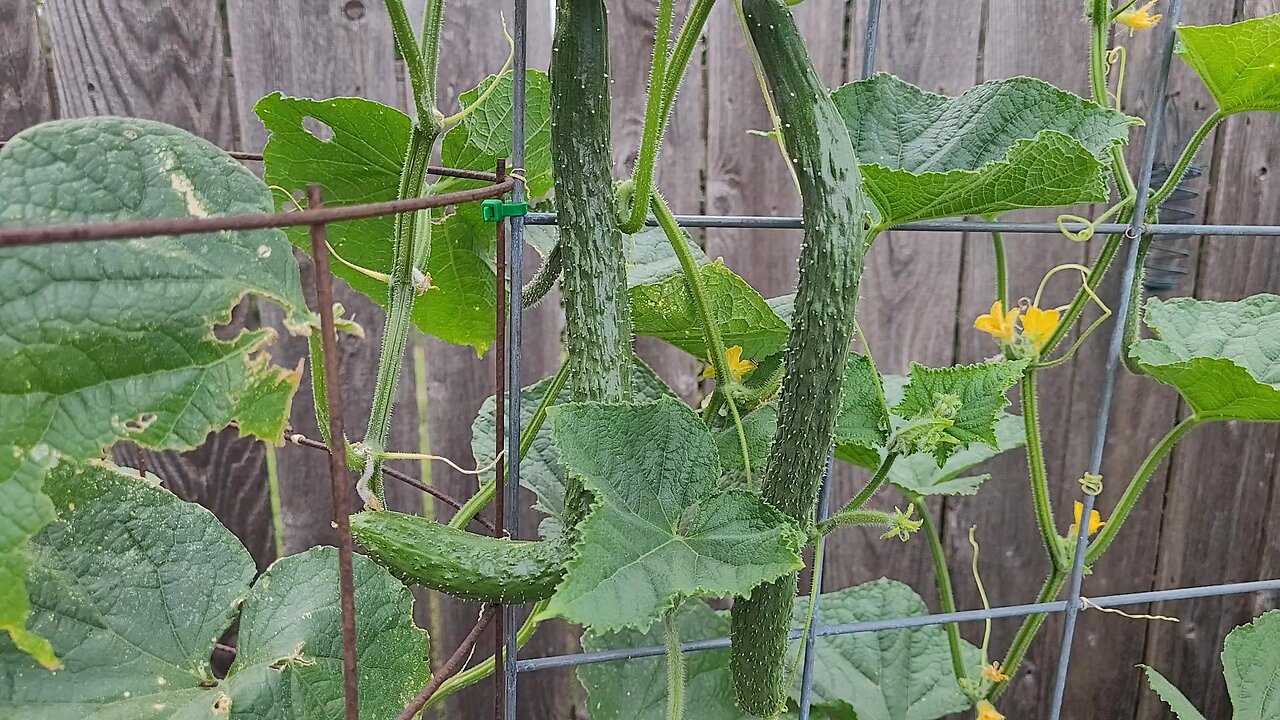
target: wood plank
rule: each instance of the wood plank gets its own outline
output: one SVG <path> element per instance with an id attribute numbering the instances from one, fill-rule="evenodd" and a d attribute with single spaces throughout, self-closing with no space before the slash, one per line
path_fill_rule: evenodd
<path id="1" fill-rule="evenodd" d="M 1176 450 L 1165 500 L 1156 582 L 1160 588 L 1243 581 L 1277 573 L 1273 557 L 1265 555 L 1265 529 L 1275 521 L 1267 516 L 1269 498 L 1274 499 L 1280 429 L 1273 425 L 1218 423 L 1195 430 Z M 1231 705 L 1225 689 L 1218 658 L 1224 636 L 1234 627 L 1246 622 L 1276 599 L 1237 596 L 1157 606 L 1156 612 L 1175 615 L 1183 620 L 1178 625 L 1155 623 L 1148 627 L 1146 662 L 1160 669 L 1209 717 L 1228 717 Z M 1220 131 L 1220 147 L 1212 182 L 1215 189 L 1208 214 L 1211 223 L 1280 224 L 1280 193 L 1268 177 L 1280 163 L 1280 150 L 1275 143 L 1280 121 L 1274 114 L 1256 113 L 1232 117 Z M 1196 297 L 1212 300 L 1236 300 L 1256 293 L 1280 291 L 1280 248 L 1271 238 L 1207 238 L 1201 242 Z M 1244 3 L 1239 20 L 1280 11 L 1280 1 L 1252 1 Z M 1164 717 L 1153 695 L 1144 692 L 1139 705 L 1139 718 Z"/>
<path id="2" fill-rule="evenodd" d="M 163 7 L 134 0 L 89 3 L 83 0 L 55 0 L 46 4 L 57 93 L 64 117 L 111 114 L 149 118 L 177 125 L 226 148 L 237 145 L 223 57 L 223 27 L 215 0 Z M 212 434 L 201 448 L 188 453 L 145 453 L 143 463 L 181 497 L 207 506 L 244 542 L 261 570 L 275 557 L 263 450 L 256 442 L 239 437 L 233 429 Z M 227 332 L 251 326 L 248 303 L 239 307 Z M 121 462 L 137 463 L 137 448 L 119 448 L 115 454 Z"/>
<path id="3" fill-rule="evenodd" d="M 859 318 L 881 373 L 905 374 L 913 361 L 936 367 L 952 364 L 954 354 L 954 324 L 959 292 L 962 240 L 959 234 L 890 232 L 878 239 L 868 254 L 861 290 Z M 877 68 L 893 73 L 932 92 L 958 94 L 976 83 L 981 16 L 977 11 L 941 15 L 925 4 L 884 3 L 879 26 Z M 904 544 L 879 540 L 879 532 L 845 529 L 828 546 L 827 587 L 835 589 L 886 575 L 910 584 L 936 609 L 937 591 L 927 544 L 922 541 Z M 867 18 L 864 7 L 857 7 L 853 20 L 847 80 L 859 77 Z M 836 498 L 849 498 L 867 482 L 869 474 L 843 465 L 837 475 Z M 891 489 L 872 502 L 883 509 L 903 504 L 901 496 Z M 957 578 L 965 577 L 962 561 L 952 570 Z M 930 504 L 936 518 L 942 510 L 941 501 Z"/>
<path id="4" fill-rule="evenodd" d="M 1066 699 L 1067 707 L 1089 707 L 1099 697 L 1108 697 L 1108 707 L 1125 716 L 1134 713 L 1146 682 L 1131 668 L 1142 656 L 1148 625 L 1110 614 L 1086 613 L 1080 619 L 1075 638 L 1077 652 L 1091 661 L 1072 665 Z M 1102 470 L 1107 487 L 1099 502 L 1099 511 L 1108 516 L 1133 473 L 1162 435 L 1177 421 L 1178 397 L 1170 388 L 1126 372 L 1122 366 L 1117 382 L 1110 437 Z M 1087 579 L 1086 596 L 1152 589 L 1161 519 L 1159 509 L 1164 488 L 1167 464 L 1153 477 L 1141 507 L 1128 521 L 1123 542 L 1095 566 L 1095 572 Z M 1114 323 L 1109 323 L 1081 348 L 1074 364 L 1070 427 L 1080 429 L 1066 436 L 1067 453 L 1060 471 L 1059 515 L 1065 515 L 1079 495 L 1079 487 L 1069 481 L 1087 469 L 1106 355 Z M 1198 124 L 1209 114 L 1210 99 L 1201 82 L 1179 61 L 1173 68 L 1163 102 L 1166 114 L 1156 163 L 1171 164 Z M 1112 41 L 1129 49 L 1124 107 L 1128 113 L 1148 118 L 1154 104 L 1151 93 L 1159 63 L 1163 32 L 1142 33 L 1130 38 L 1126 31 Z M 1231 15 L 1231 0 L 1217 0 L 1185 6 L 1183 21 L 1204 24 Z M 1117 308 L 1124 259 L 1117 262 L 1100 292 L 1105 302 Z M 1146 136 L 1145 129 L 1135 129 L 1127 156 L 1136 174 Z M 1158 293 L 1163 296 L 1191 294 L 1195 280 L 1195 264 L 1186 262 L 1189 273 L 1174 290 Z M 1201 197 L 1186 204 L 1202 216 L 1208 176 L 1187 185 L 1201 189 Z M 1173 266 L 1177 261 L 1161 252 L 1155 264 Z M 1161 240 L 1169 245 L 1199 243 L 1194 239 L 1175 241 Z M 1209 148 L 1201 153 L 1201 161 L 1207 163 L 1210 155 Z M 1090 242 L 1091 257 L 1102 243 Z M 1049 648 L 1057 636 L 1041 641 Z"/>
<path id="5" fill-rule="evenodd" d="M 987 466 L 993 477 L 979 497 L 948 500 L 944 542 L 954 563 L 972 556 L 967 537 L 969 528 L 975 524 L 985 560 L 981 570 L 993 604 L 1030 602 L 1049 566 L 1035 526 L 1024 452 L 1007 453 Z M 1079 24 L 1081 5 L 1075 0 L 1050 0 L 1030 4 L 1011 0 L 990 0 L 987 7 L 980 80 L 1023 75 L 1036 76 L 1075 92 L 1087 92 L 1086 76 L 1088 35 Z M 963 278 L 957 325 L 959 362 L 976 362 L 999 352 L 990 338 L 972 329 L 972 319 L 988 310 L 994 296 L 994 263 L 989 236 L 974 235 L 965 240 Z M 1055 265 L 1082 262 L 1086 259 L 1085 249 L 1060 237 L 1037 235 L 1005 235 L 1012 298 L 1033 295 L 1042 276 Z M 1055 440 L 1066 435 L 1069 418 L 1067 398 L 1071 387 L 1070 367 L 1042 373 L 1040 380 L 1041 413 L 1051 487 L 1072 485 L 1072 478 L 1061 477 L 1054 469 L 1060 467 L 1065 444 Z M 1041 671 L 1051 669 L 1057 653 L 1044 654 L 1057 643 L 1041 639 L 999 709 L 1010 717 L 1039 717 L 1052 687 Z M 957 581 L 957 602 L 962 609 L 981 606 L 973 582 Z M 1011 640 L 1018 622 L 996 623 L 991 646 L 1001 652 Z M 1043 305 L 1050 306 L 1068 301 L 1073 290 L 1065 281 L 1050 288 Z M 1043 631 L 1045 638 L 1055 637 L 1058 631 L 1052 623 Z M 1056 213 L 1025 214 L 1038 219 L 1052 219 Z M 1056 506 L 1058 519 L 1070 511 Z M 979 633 L 977 626 L 965 630 Z"/>
<path id="6" fill-rule="evenodd" d="M 52 118 L 55 113 L 47 82 L 48 62 L 42 52 L 38 30 L 36 5 L 26 0 L 0 0 L 0 139 L 5 139 L 30 126 Z"/>

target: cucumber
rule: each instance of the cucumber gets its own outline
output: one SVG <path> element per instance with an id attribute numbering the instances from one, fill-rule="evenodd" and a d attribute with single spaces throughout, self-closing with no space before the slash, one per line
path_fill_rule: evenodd
<path id="1" fill-rule="evenodd" d="M 503 540 L 466 532 L 419 516 L 386 511 L 365 511 L 351 517 L 351 533 L 377 563 L 387 568 L 402 581 L 445 592 L 461 599 L 502 604 L 518 604 L 537 601 L 551 596 L 562 577 L 569 554 L 567 545 L 557 541 L 524 542 Z"/>
<path id="2" fill-rule="evenodd" d="M 622 232 L 617 227 L 611 175 L 610 102 L 607 11 L 603 0 L 557 0 L 555 32 L 550 70 L 551 98 L 551 153 L 555 184 L 554 203 L 558 218 L 563 269 L 562 285 L 571 398 L 576 401 L 623 401 L 631 399 L 632 331 Z M 568 533 L 586 513 L 588 499 L 579 479 L 569 476 L 565 491 L 565 516 Z"/>
<path id="3" fill-rule="evenodd" d="M 785 0 L 742 0 L 746 28 L 756 49 L 779 118 L 783 140 L 794 167 L 802 199 L 805 235 L 799 262 L 799 277 L 792 330 L 786 349 L 777 432 L 766 463 L 761 488 L 765 499 L 805 527 L 810 525 L 838 414 L 843 369 L 854 324 L 858 285 L 863 268 L 867 217 L 871 208 L 864 193 L 855 152 L 844 123 L 817 74 Z M 750 598 L 737 600 L 733 606 L 731 669 L 740 706 L 751 713 L 765 717 L 782 707 L 787 697 L 789 675 L 785 666 L 788 628 L 799 577 L 794 573 L 753 590 Z"/>

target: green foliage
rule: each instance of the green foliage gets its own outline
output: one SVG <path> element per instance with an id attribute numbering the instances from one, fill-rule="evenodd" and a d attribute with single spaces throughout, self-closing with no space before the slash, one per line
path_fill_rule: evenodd
<path id="1" fill-rule="evenodd" d="M 889 470 L 888 481 L 905 492 L 921 496 L 944 495 L 975 495 L 982 484 L 991 478 L 991 474 L 964 475 L 974 467 L 996 456 L 1025 444 L 1025 427 L 1021 418 L 1001 412 L 995 424 L 994 433 L 997 441 L 994 447 L 983 442 L 975 443 L 964 449 L 956 450 L 940 467 L 933 455 L 928 453 L 914 454 L 899 458 Z"/>
<path id="2" fill-rule="evenodd" d="M 545 612 L 603 631 L 632 627 L 644 630 L 680 597 L 746 595 L 753 587 L 799 568 L 803 536 L 796 527 L 752 492 L 717 487 L 721 470 L 712 436 L 700 419 L 678 400 L 668 398 L 642 404 L 574 403 L 553 408 L 551 415 L 561 458 L 571 474 L 578 475 L 595 498 L 589 514 L 579 527 L 580 538 L 566 576 Z"/>
<path id="3" fill-rule="evenodd" d="M 742 346 L 744 358 L 762 359 L 779 351 L 787 341 L 789 328 L 759 293 L 719 260 L 699 268 L 708 297 L 708 301 L 726 347 Z M 705 361 L 709 353 L 694 301 L 683 276 L 676 274 L 658 282 L 636 286 L 630 290 L 635 334 L 659 338 Z"/>
<path id="4" fill-rule="evenodd" d="M 919 444 L 911 452 L 926 450 L 933 454 L 939 466 L 957 450 L 978 441 L 994 448 L 998 445 L 995 424 L 1001 412 L 1010 402 L 1005 393 L 1019 380 L 1028 360 L 994 362 L 934 369 L 913 363 L 902 399 L 893 409 L 894 413 L 909 421 L 923 421 L 936 427 L 937 433 L 930 432 L 923 443 L 909 442 Z M 903 428 L 898 428 L 898 438 L 906 437 Z"/>
<path id="5" fill-rule="evenodd" d="M 102 464 L 75 465 L 64 462 L 51 473 L 47 486 L 59 517 L 30 542 L 34 561 L 30 575 L 34 630 L 50 638 L 65 666 L 51 674 L 0 639 L 0 675 L 19 681 L 0 686 L 0 712 L 14 720 L 53 720 L 81 718 L 341 718 L 342 678 L 336 550 L 322 547 L 277 562 L 250 588 L 256 569 L 247 551 L 207 510 L 185 502 L 141 479 Z M 371 717 L 386 717 L 398 711 L 426 679 L 427 637 L 411 621 L 412 597 L 400 584 L 371 562 L 356 556 L 357 647 L 363 664 L 382 669 L 361 684 L 361 711 Z M 239 614 L 238 655 L 224 681 L 214 677 L 209 666 L 214 644 Z"/>
<path id="6" fill-rule="evenodd" d="M 0 248 L 0 367 L 0 509 L 0 574 L 7 588 L 0 592 L 0 627 L 52 665 L 48 648 L 22 632 L 27 605 L 22 584 L 22 542 L 52 518 L 51 508 L 39 492 L 42 473 L 60 455 L 76 459 L 96 457 L 117 440 L 127 439 L 146 447 L 187 449 L 199 445 L 208 433 L 239 419 L 241 432 L 278 443 L 299 373 L 272 366 L 263 350 L 273 337 L 269 330 L 243 332 L 223 341 L 212 330 L 229 321 L 232 307 L 248 293 L 282 304 L 291 329 L 302 330 L 309 321 L 289 245 L 276 229 L 84 243 L 71 250 L 61 244 Z M 211 144 L 177 128 L 143 120 L 98 118 L 49 122 L 20 133 L 0 151 L 0 228 L 59 223 L 262 213 L 274 208 L 268 191 L 258 179 Z"/>
<path id="7" fill-rule="evenodd" d="M 1105 159 L 1111 147 L 1127 141 L 1129 127 L 1141 122 L 1035 79 L 1024 77 L 986 82 L 954 98 L 929 93 L 894 76 L 882 73 L 838 88 L 832 95 L 854 142 L 868 191 L 881 213 L 883 225 L 966 215 L 990 215 L 1017 209 L 1066 206 L 1107 200 Z"/>
<path id="8" fill-rule="evenodd" d="M 628 288 L 633 290 L 639 286 L 656 284 L 681 274 L 679 262 L 664 231 L 658 227 L 647 227 L 634 234 L 623 235 Z M 525 240 L 536 249 L 543 258 L 547 257 L 561 236 L 555 225 L 530 225 L 525 228 Z M 686 237 L 685 240 L 698 265 L 704 265 L 710 262 L 702 249 Z"/>
<path id="9" fill-rule="evenodd" d="M 1190 65 L 1206 84 L 1222 112 L 1231 113 L 1255 110 L 1280 111 L 1280 66 L 1275 59 L 1280 53 L 1280 13 L 1225 25 L 1195 26 L 1178 26 L 1177 53 Z"/>
<path id="10" fill-rule="evenodd" d="M 1280 295 L 1260 294 L 1237 302 L 1220 302 L 1178 298 L 1166 301 L 1154 298 L 1148 301 L 1144 319 L 1157 338 L 1139 340 L 1130 347 L 1130 354 L 1147 373 L 1157 380 L 1175 387 L 1201 420 L 1225 420 L 1280 421 Z"/>
<path id="11" fill-rule="evenodd" d="M 493 171 L 499 159 L 508 159 L 511 153 L 513 105 L 511 72 L 500 77 L 490 76 L 481 81 L 477 86 L 460 94 L 459 101 L 463 108 L 469 110 L 480 96 L 496 80 L 498 86 L 480 107 L 469 113 L 458 126 L 446 133 L 441 144 L 441 160 L 447 167 Z M 526 181 L 527 197 L 535 199 L 548 195 L 552 189 L 550 100 L 550 83 L 546 74 L 537 70 L 526 70 L 526 122 L 525 166 L 522 173 Z M 442 178 L 435 192 L 450 192 L 477 186 L 481 183 L 453 178 Z"/>
<path id="12" fill-rule="evenodd" d="M 813 701 L 814 717 L 851 718 L 874 720 L 931 720 L 966 709 L 969 705 L 951 673 L 945 632 L 938 626 L 817 638 Z M 589 694 L 588 709 L 594 719 L 633 718 L 648 720 L 662 718 L 666 699 L 665 668 L 662 658 L 646 658 L 583 666 L 577 674 Z M 820 604 L 823 623 L 844 624 L 927 614 L 924 602 L 911 588 L 897 581 L 882 579 L 821 596 Z M 699 720 L 739 720 L 749 716 L 736 706 L 729 671 L 728 650 L 711 650 L 687 654 L 687 707 L 696 709 Z M 678 619 L 682 640 L 693 641 L 727 636 L 730 631 L 729 614 L 712 610 L 701 602 L 689 602 L 680 608 Z M 583 636 L 584 649 L 592 651 L 661 643 L 660 628 L 644 633 L 632 630 L 605 634 L 590 632 Z M 803 627 L 808 598 L 797 598 L 790 620 L 793 627 Z M 979 662 L 977 649 L 965 642 L 964 656 L 976 675 Z M 799 651 L 799 640 L 791 642 L 791 652 Z M 798 698 L 798 689 L 793 689 L 792 698 Z"/>
<path id="13" fill-rule="evenodd" d="M 1280 716 L 1280 654 L 1275 651 L 1280 645 L 1280 611 L 1271 610 L 1247 624 L 1237 627 L 1227 635 L 1221 657 L 1227 686 L 1232 702 L 1234 720 L 1265 720 Z M 1154 668 L 1143 666 L 1150 686 L 1173 711 L 1179 720 L 1203 720 L 1204 716 L 1179 690 Z"/>
<path id="14" fill-rule="evenodd" d="M 851 353 L 847 359 L 842 392 L 841 406 L 835 428 L 835 444 L 837 456 L 848 461 L 874 468 L 879 465 L 880 451 L 889 440 L 890 419 L 881 378 L 872 360 L 866 355 Z"/>

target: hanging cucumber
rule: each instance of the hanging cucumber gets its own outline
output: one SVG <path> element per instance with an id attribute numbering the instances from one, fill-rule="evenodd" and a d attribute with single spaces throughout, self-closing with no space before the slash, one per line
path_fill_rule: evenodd
<path id="1" fill-rule="evenodd" d="M 805 526 L 810 525 L 838 411 L 842 374 L 854 323 L 857 292 L 866 246 L 865 219 L 871 209 L 862 188 L 856 155 L 845 126 L 811 62 L 785 0 L 742 0 L 743 20 L 756 51 L 778 116 L 783 144 L 792 163 L 802 199 L 805 236 L 799 262 L 799 277 L 792 330 L 787 346 L 777 432 L 765 468 L 761 489 L 766 500 Z M 737 600 L 732 609 L 732 673 L 741 708 L 765 717 L 780 708 L 787 698 L 786 638 L 797 586 L 795 573 L 756 589 L 749 598 Z"/>
<path id="2" fill-rule="evenodd" d="M 556 541 L 527 542 L 503 540 L 470 533 L 419 516 L 386 511 L 367 511 L 351 516 L 351 533 L 369 552 L 370 557 L 402 580 L 468 600 L 507 604 L 534 602 L 551 596 L 563 575 L 567 554 L 564 543 Z"/>
<path id="3" fill-rule="evenodd" d="M 611 177 L 610 103 L 607 12 L 603 0 L 557 0 L 555 32 L 550 70 L 551 98 L 551 154 L 556 188 L 554 202 L 558 217 L 563 268 L 562 288 L 565 314 L 570 388 L 575 401 L 620 401 L 631 399 L 632 335 L 622 233 L 617 227 Z M 566 486 L 566 516 L 573 525 L 585 515 L 587 498 L 579 480 L 570 476 Z"/>

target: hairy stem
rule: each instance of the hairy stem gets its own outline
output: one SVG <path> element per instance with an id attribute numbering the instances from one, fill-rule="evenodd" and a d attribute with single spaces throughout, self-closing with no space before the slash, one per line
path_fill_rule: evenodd
<path id="1" fill-rule="evenodd" d="M 1152 209 L 1157 208 L 1170 197 L 1181 181 L 1199 149 L 1209 135 L 1229 114 L 1217 109 L 1197 129 L 1180 155 L 1165 181 L 1152 195 L 1149 204 Z"/>
<path id="2" fill-rule="evenodd" d="M 663 615 L 664 638 L 666 649 L 668 684 L 666 720 L 682 720 L 684 716 L 685 667 L 676 615 L 679 609 L 678 603 Z"/>
<path id="3" fill-rule="evenodd" d="M 665 120 L 669 117 L 688 63 L 700 37 L 715 0 L 694 0 L 672 51 L 667 67 L 667 73 L 664 83 L 661 117 Z"/>
<path id="4" fill-rule="evenodd" d="M 934 568 L 942 613 L 953 613 L 957 610 L 952 582 L 938 530 L 931 516 L 930 510 L 922 497 L 913 497 L 911 501 L 916 508 L 921 518 L 923 531 L 927 539 Z M 962 650 L 959 626 L 955 623 L 949 623 L 944 626 L 946 631 L 952 668 L 957 681 L 961 687 L 966 687 L 967 675 Z"/>
<path id="5" fill-rule="evenodd" d="M 1048 614 L 1026 616 L 1019 628 L 1000 667 L 1009 678 L 994 685 L 990 694 L 991 699 L 997 698 L 1005 691 L 1024 659 L 1035 637 L 1043 625 Z M 1053 601 L 1058 595 L 1067 578 L 1067 571 L 1054 568 L 1043 585 L 1034 602 L 1038 604 Z"/>
<path id="6" fill-rule="evenodd" d="M 426 703 L 424 709 L 437 705 L 450 695 L 483 680 L 493 674 L 495 665 L 493 655 L 473 666 L 448 678 L 437 690 Z M 534 604 L 529 615 L 517 632 L 516 637 L 517 650 L 523 648 L 533 636 L 543 619 L 542 612 L 548 605 L 549 600 L 541 600 Z"/>
<path id="7" fill-rule="evenodd" d="M 1008 290 L 1007 262 L 1003 234 L 999 232 L 991 232 L 995 267 L 996 295 L 1001 304 L 1002 312 L 1006 312 L 1010 310 Z"/>
<path id="8" fill-rule="evenodd" d="M 1129 483 L 1104 527 L 1090 545 L 1085 558 L 1086 565 L 1093 564 L 1114 541 L 1140 498 L 1150 479 L 1163 460 L 1168 455 L 1187 432 L 1204 422 L 1193 414 L 1181 421 L 1169 431 L 1149 453 Z"/>
<path id="9" fill-rule="evenodd" d="M 445 0 L 427 0 L 423 11 L 422 34 L 423 72 L 425 79 L 420 105 L 425 105 L 431 112 L 429 119 L 419 115 L 419 122 L 437 122 L 436 111 L 438 99 L 438 61 L 443 21 Z M 420 106 L 419 113 L 423 112 Z"/>
<path id="10" fill-rule="evenodd" d="M 1026 450 L 1036 519 L 1042 542 L 1054 567 L 1059 568 L 1065 567 L 1066 559 L 1057 538 L 1049 494 L 1038 412 L 1036 370 L 1028 367 L 1020 386 L 1022 410 L 1026 435 Z"/>
<path id="11" fill-rule="evenodd" d="M 851 511 L 842 511 L 817 524 L 816 531 L 820 538 L 825 536 L 838 529 L 849 526 L 871 526 L 892 527 L 894 523 L 892 518 L 887 512 L 871 510 L 855 510 Z"/>
<path id="12" fill-rule="evenodd" d="M 560 277 L 563 267 L 563 259 L 560 246 L 558 242 L 549 253 L 531 280 L 525 284 L 521 291 L 523 305 L 526 309 L 534 307 L 545 298 Z"/>
<path id="13" fill-rule="evenodd" d="M 662 113 L 667 71 L 668 53 L 674 10 L 674 0 L 659 0 L 654 42 L 641 143 L 632 177 L 633 187 L 630 211 L 620 224 L 621 231 L 628 234 L 636 233 L 644 226 L 657 159 L 660 151 L 667 118 Z"/>
<path id="14" fill-rule="evenodd" d="M 406 64 L 409 77 L 414 107 L 417 114 L 419 123 L 430 123 L 434 104 L 434 92 L 428 95 L 428 89 L 434 85 L 434 70 L 428 75 L 421 48 L 415 35 L 403 0 L 387 0 L 386 5 L 393 32 L 396 48 Z M 433 0 L 429 5 L 439 5 L 441 0 Z"/>
<path id="15" fill-rule="evenodd" d="M 886 480 L 889 472 L 900 455 L 895 452 L 889 452 L 867 485 L 835 515 L 841 515 L 861 509 L 880 488 Z"/>

